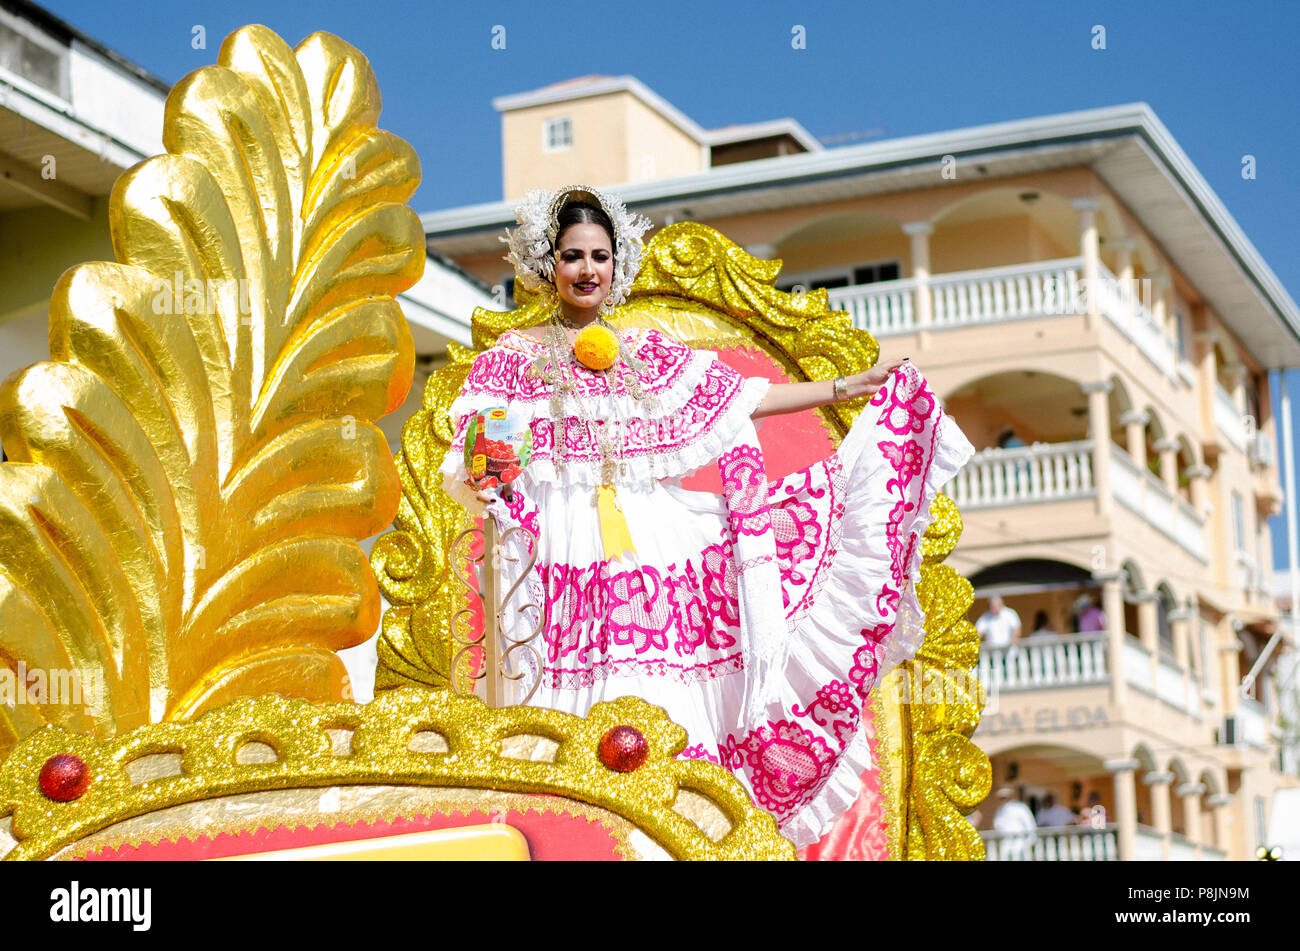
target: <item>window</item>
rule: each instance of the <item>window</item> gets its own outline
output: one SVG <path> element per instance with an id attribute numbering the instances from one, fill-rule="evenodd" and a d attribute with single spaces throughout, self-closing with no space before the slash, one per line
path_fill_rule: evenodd
<path id="1" fill-rule="evenodd" d="M 0 10 L 0 66 L 62 99 L 68 98 L 67 79 L 68 50 L 29 22 Z"/>
<path id="2" fill-rule="evenodd" d="M 797 285 L 806 289 L 823 288 L 830 289 L 869 284 L 899 279 L 901 272 L 901 261 L 893 260 L 808 272 L 783 278 L 776 286 L 780 290 L 788 292 Z"/>
<path id="3" fill-rule="evenodd" d="M 543 128 L 543 152 L 549 152 L 565 151 L 572 147 L 572 121 L 570 117 L 545 120 Z"/>

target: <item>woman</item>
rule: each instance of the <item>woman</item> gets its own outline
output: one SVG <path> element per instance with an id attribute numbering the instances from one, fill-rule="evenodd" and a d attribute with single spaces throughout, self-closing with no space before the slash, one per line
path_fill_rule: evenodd
<path id="1" fill-rule="evenodd" d="M 515 211 L 520 225 L 505 237 L 519 282 L 554 298 L 552 314 L 543 326 L 509 331 L 475 361 L 450 411 L 456 436 L 442 468 L 447 490 L 473 510 L 483 501 L 501 528 L 524 524 L 538 539 L 538 566 L 517 603 L 546 603 L 541 663 L 523 670 L 523 690 L 540 681 L 530 703 L 582 714 L 597 701 L 633 694 L 665 708 L 690 736 L 683 756 L 716 761 L 734 771 L 798 846 L 815 841 L 855 799 L 870 753 L 857 728 L 863 703 L 876 678 L 913 655 L 924 633 L 912 583 L 919 570 L 920 544 L 935 491 L 971 456 L 971 447 L 906 360 L 832 381 L 781 384 L 742 378 L 708 351 L 694 351 L 656 330 L 613 331 L 600 314 L 624 300 L 639 267 L 642 235 L 650 223 L 589 187 L 530 193 Z M 768 486 L 753 420 L 859 397 L 873 398 L 835 455 Z M 463 445 L 471 416 L 504 405 L 532 431 L 531 458 L 513 480 L 508 500 L 467 487 Z M 717 462 L 725 497 L 682 489 L 680 476 Z"/>

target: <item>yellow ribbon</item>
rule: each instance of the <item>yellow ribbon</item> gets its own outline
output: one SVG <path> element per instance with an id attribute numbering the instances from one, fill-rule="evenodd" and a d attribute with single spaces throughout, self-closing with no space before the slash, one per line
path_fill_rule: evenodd
<path id="1" fill-rule="evenodd" d="M 625 553 L 635 557 L 636 553 L 626 520 L 612 484 L 605 484 L 597 487 L 597 510 L 600 523 L 602 543 L 606 561 L 620 560 Z"/>

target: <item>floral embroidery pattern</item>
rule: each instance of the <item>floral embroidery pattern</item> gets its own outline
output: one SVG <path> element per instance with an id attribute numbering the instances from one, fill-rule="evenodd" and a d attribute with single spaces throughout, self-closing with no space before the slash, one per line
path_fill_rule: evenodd
<path id="1" fill-rule="evenodd" d="M 718 466 L 729 515 L 729 522 L 732 533 L 737 536 L 744 534 L 758 536 L 771 529 L 768 501 L 768 488 L 761 450 L 754 446 L 742 445 L 724 453 L 719 457 Z"/>
<path id="2" fill-rule="evenodd" d="M 729 736 L 720 749 L 723 764 L 734 770 L 744 770 L 757 803 L 775 815 L 779 824 L 783 823 L 814 797 L 829 777 L 838 755 L 824 740 L 796 723 L 783 720 L 771 723 L 752 731 L 740 742 Z"/>

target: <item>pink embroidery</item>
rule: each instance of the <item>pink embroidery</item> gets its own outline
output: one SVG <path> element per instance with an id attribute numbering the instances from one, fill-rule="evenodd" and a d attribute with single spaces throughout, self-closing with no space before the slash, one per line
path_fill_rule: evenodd
<path id="1" fill-rule="evenodd" d="M 768 489 L 761 450 L 754 446 L 742 445 L 723 453 L 719 458 L 718 466 L 729 515 L 729 522 L 733 535 L 745 534 L 759 536 L 772 528 L 768 512 Z"/>
<path id="2" fill-rule="evenodd" d="M 688 747 L 680 752 L 676 757 L 682 759 L 691 759 L 695 760 L 702 759 L 721 766 L 719 758 L 707 751 L 703 743 Z"/>
<path id="3" fill-rule="evenodd" d="M 553 689 L 569 690 L 589 688 L 599 681 L 622 677 L 647 676 L 673 680 L 686 684 L 706 682 L 744 671 L 743 656 L 737 653 L 711 661 L 692 665 L 677 665 L 661 659 L 647 658 L 607 658 L 589 667 L 581 668 L 546 668 L 542 676 L 542 684 Z"/>
<path id="4" fill-rule="evenodd" d="M 769 723 L 748 732 L 740 741 L 730 734 L 719 749 L 724 765 L 734 770 L 745 770 L 756 801 L 782 823 L 815 797 L 829 777 L 838 755 L 826 742 L 798 724 L 783 720 Z"/>
<path id="5" fill-rule="evenodd" d="M 677 656 L 695 656 L 701 649 L 724 650 L 735 646 L 739 622 L 734 576 L 729 587 L 720 546 L 712 546 L 704 552 L 702 573 L 689 560 L 681 571 L 670 565 L 666 573 L 648 564 L 625 571 L 610 572 L 610 562 L 598 561 L 582 567 L 560 563 L 537 566 L 549 614 L 543 634 L 550 663 L 572 657 L 586 667 L 607 663 L 611 645 L 631 647 L 637 655 L 672 649 Z M 701 591 L 709 600 L 707 605 L 701 601 Z"/>
<path id="6" fill-rule="evenodd" d="M 815 552 L 820 544 L 822 530 L 817 518 L 817 513 L 810 502 L 801 501 L 795 498 L 788 498 L 771 507 L 770 516 L 775 535 L 776 551 L 781 560 L 784 572 L 793 581 L 801 584 L 807 579 L 797 571 L 797 566 Z"/>
<path id="7" fill-rule="evenodd" d="M 878 669 L 877 650 L 884 640 L 893 632 L 894 624 L 890 622 L 878 624 L 871 628 L 864 628 L 860 633 L 866 642 L 857 649 L 848 675 L 860 698 L 864 701 L 876 681 Z"/>
<path id="8" fill-rule="evenodd" d="M 798 717 L 810 718 L 820 726 L 834 730 L 840 751 L 844 749 L 855 731 L 860 717 L 860 702 L 855 699 L 853 688 L 839 680 L 834 680 L 819 689 L 813 702 L 803 711 L 798 705 L 793 705 L 790 710 Z M 833 717 L 833 723 L 827 721 L 827 717 Z M 844 715 L 836 718 L 835 713 Z"/>

